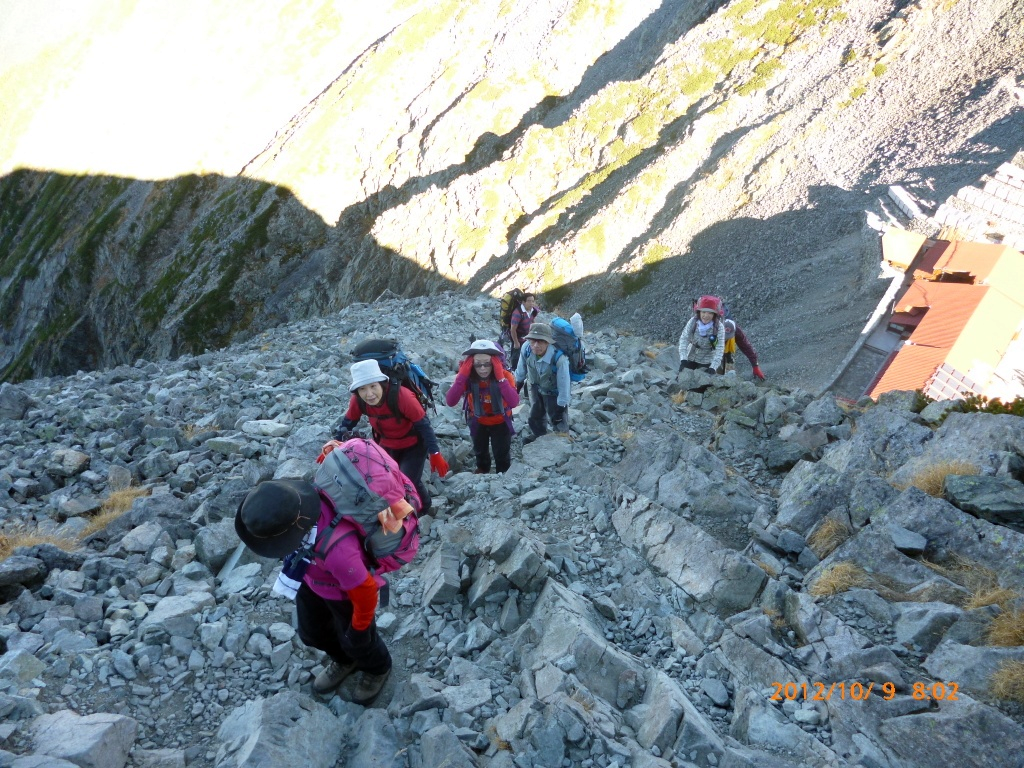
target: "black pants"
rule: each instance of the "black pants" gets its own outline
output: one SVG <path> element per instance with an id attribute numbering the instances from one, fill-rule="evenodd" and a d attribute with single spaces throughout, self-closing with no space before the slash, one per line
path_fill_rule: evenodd
<path id="1" fill-rule="evenodd" d="M 528 423 L 533 433 L 538 437 L 547 433 L 546 421 L 550 418 L 554 431 L 568 431 L 568 424 L 564 417 L 562 422 L 555 422 L 555 414 L 557 410 L 557 394 L 550 394 L 535 392 L 531 400 L 531 408 Z M 568 414 L 568 408 L 564 413 Z"/>
<path id="2" fill-rule="evenodd" d="M 509 361 L 510 365 L 506 368 L 514 373 L 516 371 L 521 354 L 522 347 L 512 347 L 509 356 Z"/>
<path id="3" fill-rule="evenodd" d="M 477 469 L 483 472 L 489 472 L 491 467 L 491 451 L 492 449 L 497 472 L 502 473 L 506 472 L 511 464 L 511 431 L 505 422 L 495 425 L 488 425 L 476 424 L 472 436 L 473 446 Z"/>
<path id="4" fill-rule="evenodd" d="M 354 643 L 348 632 L 351 625 L 353 605 L 349 600 L 337 601 L 327 600 L 314 593 L 304 581 L 300 586 L 296 596 L 296 605 L 299 637 L 305 645 L 321 650 L 342 666 L 354 662 L 357 669 L 372 675 L 380 675 L 390 671 L 392 664 L 391 656 L 384 642 L 379 636 L 374 619 L 365 633 L 358 633 L 359 639 Z"/>
<path id="5" fill-rule="evenodd" d="M 427 449 L 422 439 L 418 439 L 416 444 L 407 448 L 385 448 L 385 450 L 399 465 L 400 470 L 412 481 L 420 497 L 422 505 L 419 514 L 428 514 L 432 505 L 432 500 L 422 478 L 427 455 Z"/>
<path id="6" fill-rule="evenodd" d="M 695 362 L 695 361 L 687 360 L 689 359 L 681 361 L 681 365 L 680 370 L 685 369 L 705 369 L 709 367 L 707 364 Z"/>

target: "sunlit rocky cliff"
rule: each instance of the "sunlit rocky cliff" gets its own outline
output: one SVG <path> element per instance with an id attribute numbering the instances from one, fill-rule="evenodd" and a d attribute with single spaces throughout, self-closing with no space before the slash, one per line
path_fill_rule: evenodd
<path id="1" fill-rule="evenodd" d="M 417 295 L 445 289 L 493 292 L 513 283 L 545 292 L 545 304 L 597 312 L 627 306 L 652 286 L 677 286 L 680 296 L 711 290 L 726 291 L 751 323 L 798 303 L 810 287 L 850 308 L 833 335 L 856 333 L 861 301 L 874 301 L 870 262 L 857 245 L 863 209 L 880 186 L 898 180 L 934 197 L 947 194 L 1021 148 L 1021 112 L 1009 94 L 1020 69 L 1024 4 L 1017 0 L 682 2 L 678 0 L 387 2 L 359 11 L 308 2 L 159 6 L 116 1 L 75 6 L 13 4 L 0 33 L 0 372 L 9 380 L 204 350 L 287 320 L 319 315 L 381 294 Z M 755 226 L 774 221 L 780 233 Z"/>

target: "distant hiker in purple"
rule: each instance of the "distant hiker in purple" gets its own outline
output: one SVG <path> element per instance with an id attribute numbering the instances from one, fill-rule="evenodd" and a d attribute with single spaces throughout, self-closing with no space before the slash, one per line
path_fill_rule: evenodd
<path id="1" fill-rule="evenodd" d="M 510 357 L 510 367 L 513 371 L 517 368 L 522 345 L 533 323 L 539 312 L 536 302 L 535 294 L 527 292 L 524 297 L 523 302 L 512 311 L 509 329 L 512 342 L 512 349 Z"/>
<path id="2" fill-rule="evenodd" d="M 724 322 L 726 341 L 725 351 L 723 357 L 724 371 L 734 370 L 735 351 L 737 347 L 751 363 L 753 376 L 762 381 L 766 378 L 758 364 L 758 356 L 747 336 L 734 320 L 727 318 Z"/>

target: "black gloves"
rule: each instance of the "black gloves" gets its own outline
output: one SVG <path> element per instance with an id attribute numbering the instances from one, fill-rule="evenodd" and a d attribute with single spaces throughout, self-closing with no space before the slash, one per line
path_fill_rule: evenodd
<path id="1" fill-rule="evenodd" d="M 680 360 L 678 368 L 678 372 L 680 372 L 683 370 L 685 361 L 684 360 Z"/>
<path id="2" fill-rule="evenodd" d="M 715 375 L 717 374 L 717 370 L 716 369 L 711 367 L 706 367 L 705 372 L 711 375 Z"/>
<path id="3" fill-rule="evenodd" d="M 374 642 L 374 624 L 372 624 L 364 630 L 358 630 L 350 625 L 345 632 L 346 638 L 351 646 L 360 649 L 369 647 Z"/>

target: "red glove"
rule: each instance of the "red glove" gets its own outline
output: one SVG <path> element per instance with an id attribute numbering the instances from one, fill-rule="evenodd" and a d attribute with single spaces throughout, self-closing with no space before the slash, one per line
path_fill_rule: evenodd
<path id="1" fill-rule="evenodd" d="M 378 602 L 378 587 L 372 575 L 368 574 L 363 583 L 349 590 L 347 594 L 353 606 L 351 622 L 352 628 L 358 631 L 364 631 L 368 629 L 373 621 L 375 612 Z"/>
<path id="2" fill-rule="evenodd" d="M 761 370 L 759 366 L 755 365 L 753 368 L 753 375 L 757 378 L 763 382 L 766 378 L 764 374 Z"/>
<path id="3" fill-rule="evenodd" d="M 440 452 L 429 455 L 429 461 L 432 471 L 439 475 L 442 478 L 448 474 L 450 470 L 449 464 L 446 461 Z"/>
<path id="4" fill-rule="evenodd" d="M 322 448 L 321 452 L 316 461 L 317 464 L 322 464 L 328 454 L 337 448 L 341 446 L 341 442 L 334 440 L 330 440 Z"/>
<path id="5" fill-rule="evenodd" d="M 465 357 L 458 370 L 458 375 L 460 375 L 468 377 L 473 368 L 473 360 L 472 356 Z"/>
<path id="6" fill-rule="evenodd" d="M 494 355 L 491 357 L 495 379 L 500 382 L 504 379 L 504 367 L 501 359 L 499 355 Z"/>

